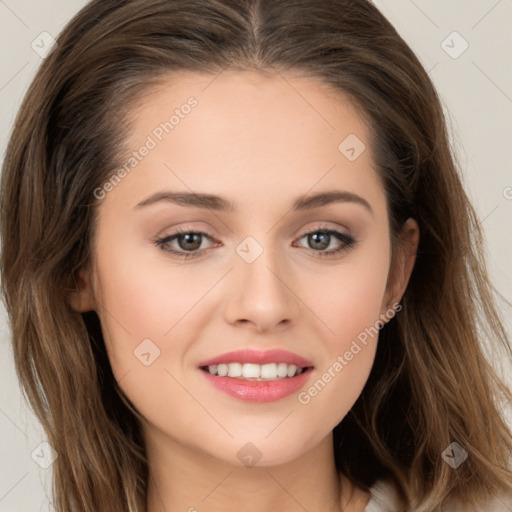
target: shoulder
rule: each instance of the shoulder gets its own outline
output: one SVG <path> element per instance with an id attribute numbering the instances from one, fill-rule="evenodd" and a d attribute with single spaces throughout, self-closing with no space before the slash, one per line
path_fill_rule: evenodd
<path id="1" fill-rule="evenodd" d="M 395 512 L 399 510 L 400 504 L 399 496 L 394 484 L 391 480 L 378 480 L 370 489 L 370 500 L 363 512 Z M 493 499 L 491 502 L 483 504 L 478 508 L 473 508 L 469 511 L 464 507 L 455 503 L 443 509 L 443 512 L 512 512 L 512 496 L 500 496 Z"/>
<path id="2" fill-rule="evenodd" d="M 369 489 L 370 495 L 370 500 L 363 512 L 395 512 L 400 504 L 398 494 L 394 485 L 391 480 L 379 480 Z"/>

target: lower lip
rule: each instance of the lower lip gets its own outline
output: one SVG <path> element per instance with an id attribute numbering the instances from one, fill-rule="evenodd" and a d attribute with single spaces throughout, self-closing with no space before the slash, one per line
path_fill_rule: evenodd
<path id="1" fill-rule="evenodd" d="M 249 381 L 236 378 L 215 376 L 206 371 L 200 369 L 200 372 L 204 374 L 205 378 L 217 389 L 234 397 L 245 401 L 260 402 L 270 402 L 278 400 L 299 391 L 303 387 L 311 372 L 312 368 L 308 368 L 306 371 L 295 377 L 272 381 Z"/>

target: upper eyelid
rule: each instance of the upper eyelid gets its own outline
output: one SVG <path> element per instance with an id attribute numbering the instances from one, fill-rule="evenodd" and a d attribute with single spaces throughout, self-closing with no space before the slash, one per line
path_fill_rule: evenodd
<path id="1" fill-rule="evenodd" d="M 154 241 L 155 245 L 160 246 L 161 249 L 165 250 L 179 259 L 189 260 L 200 258 L 215 248 L 223 244 L 214 237 L 210 236 L 206 231 L 184 228 L 180 228 L 173 233 L 167 236 Z M 325 225 L 312 228 L 304 232 L 298 237 L 293 238 L 298 241 L 312 233 L 321 232 L 326 232 L 337 240 L 342 245 L 336 249 L 325 249 L 321 251 L 312 251 L 320 258 L 334 258 L 358 244 L 358 239 L 350 233 L 344 233 L 342 229 L 336 229 Z M 213 243 L 212 247 L 188 251 L 181 249 L 172 248 L 164 249 L 164 245 L 173 241 L 182 234 L 188 234 L 190 233 L 199 234 L 210 239 Z M 306 248 L 298 246 L 299 249 L 305 250 Z M 292 246 L 296 247 L 295 241 Z"/>
<path id="2" fill-rule="evenodd" d="M 199 234 L 209 239 L 213 244 L 218 246 L 219 240 L 205 231 L 198 229 L 180 228 L 172 233 L 161 237 L 157 237 L 156 242 L 168 242 L 173 241 L 182 234 L 191 234 L 189 233 Z M 300 235 L 295 237 L 294 240 L 299 240 L 310 234 L 318 232 L 326 232 L 336 237 L 337 233 L 341 235 L 355 240 L 354 236 L 350 233 L 344 232 L 342 228 L 335 228 L 323 225 L 323 226 L 314 227 L 303 232 Z M 196 252 L 208 250 L 206 249 L 197 249 Z M 343 240 L 338 237 L 339 242 L 344 242 Z M 193 255 L 193 252 L 189 253 Z"/>
<path id="3" fill-rule="evenodd" d="M 167 235 L 163 235 L 156 238 L 160 240 L 174 238 L 182 234 L 187 234 L 191 233 L 204 235 L 205 236 L 212 240 L 216 240 L 216 237 L 212 236 L 206 231 L 201 229 L 191 228 L 180 228 Z M 301 234 L 300 238 L 309 234 L 321 231 L 331 231 L 338 232 L 347 236 L 352 236 L 348 228 L 334 227 L 325 225 L 321 225 L 308 229 Z M 343 231 L 346 230 L 347 232 Z"/>

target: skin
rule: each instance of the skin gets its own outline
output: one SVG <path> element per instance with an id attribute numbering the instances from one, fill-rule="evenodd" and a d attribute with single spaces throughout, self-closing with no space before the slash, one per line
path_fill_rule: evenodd
<path id="1" fill-rule="evenodd" d="M 304 389 L 308 389 L 351 345 L 358 335 L 377 321 L 402 296 L 413 267 L 419 234 L 416 223 L 409 219 L 401 237 L 403 249 L 392 262 L 385 192 L 373 164 L 367 129 L 362 116 L 347 98 L 314 79 L 280 73 L 266 78 L 254 72 L 225 71 L 216 77 L 191 73 L 171 76 L 166 85 L 149 91 L 133 112 L 134 123 L 126 146 L 132 151 L 140 147 L 153 130 L 192 95 L 199 103 L 139 164 L 100 201 L 91 265 L 79 274 L 79 289 L 71 300 L 77 311 L 98 311 L 111 364 L 120 386 L 144 418 L 144 434 L 151 471 L 148 501 L 148 512 L 169 510 L 234 511 L 260 512 L 264 510 L 363 511 L 370 496 L 339 476 L 334 465 L 332 429 L 341 421 L 361 393 L 374 361 L 377 340 L 375 336 L 308 404 L 300 404 L 296 393 L 271 403 L 260 404 L 238 400 L 213 388 L 198 370 L 198 362 L 239 348 L 286 349 L 311 360 L 315 367 Z M 163 201 L 137 208 L 138 203 L 163 190 L 216 194 L 236 203 L 236 211 L 217 211 Z M 202 238 L 199 258 L 180 259 L 154 244 L 155 239 L 173 234 L 177 228 L 205 231 L 212 239 Z M 338 202 L 303 211 L 293 211 L 290 206 L 297 197 L 335 189 L 348 191 L 368 201 L 372 212 L 357 202 Z M 319 250 L 305 234 L 328 227 L 355 237 L 357 244 L 330 257 L 318 257 Z M 355 161 L 349 161 L 337 147 L 350 134 L 355 134 L 367 147 Z M 160 350 L 160 356 L 147 367 L 132 352 L 148 337 Z M 250 235 L 264 250 L 250 265 L 235 250 Z M 245 466 L 236 454 L 250 441 L 262 458 L 252 467 Z M 187 246 L 175 239 L 166 246 L 185 253 Z M 327 251 L 344 245 L 333 235 Z"/>

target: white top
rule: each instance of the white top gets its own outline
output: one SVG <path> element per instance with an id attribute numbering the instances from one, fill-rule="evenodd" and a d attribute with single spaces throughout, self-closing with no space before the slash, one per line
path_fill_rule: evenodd
<path id="1" fill-rule="evenodd" d="M 387 481 L 379 480 L 369 489 L 371 497 L 369 502 L 363 512 L 394 512 L 394 511 L 398 505 L 398 501 L 396 491 L 393 485 Z"/>
<path id="2" fill-rule="evenodd" d="M 389 481 L 378 480 L 370 489 L 371 498 L 363 512 L 396 512 L 399 504 L 398 496 L 394 487 Z M 482 512 L 512 512 L 512 497 L 501 496 L 496 498 L 490 503 L 477 509 L 472 509 L 471 512 L 477 511 Z M 463 508 L 459 506 L 452 506 L 448 508 L 444 508 L 445 512 L 464 512 Z"/>

